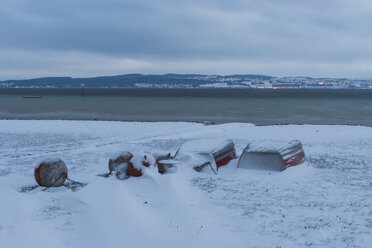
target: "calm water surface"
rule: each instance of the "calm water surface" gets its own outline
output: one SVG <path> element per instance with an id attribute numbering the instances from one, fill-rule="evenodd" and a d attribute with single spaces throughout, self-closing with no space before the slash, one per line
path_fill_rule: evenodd
<path id="1" fill-rule="evenodd" d="M 85 89 L 85 97 L 81 97 L 81 89 L 0 89 L 0 119 L 55 119 L 78 120 L 106 120 L 139 121 L 210 121 L 218 123 L 231 122 L 248 122 L 260 125 L 277 124 L 343 124 L 372 126 L 372 90 L 264 90 L 198 89 Z M 22 96 L 43 96 L 39 99 L 27 99 Z"/>

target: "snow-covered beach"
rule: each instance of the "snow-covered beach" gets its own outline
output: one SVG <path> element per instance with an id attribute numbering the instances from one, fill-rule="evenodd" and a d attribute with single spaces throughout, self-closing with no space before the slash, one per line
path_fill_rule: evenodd
<path id="1" fill-rule="evenodd" d="M 0 247 L 228 247 L 372 247 L 372 128 L 357 126 L 298 125 L 256 126 L 251 124 L 235 123 L 216 125 L 180 122 L 112 122 L 90 121 L 34 121 L 0 120 Z M 185 166 L 179 165 L 176 173 L 164 175 L 155 173 L 139 178 L 132 178 L 122 181 L 112 178 L 103 178 L 96 175 L 107 172 L 107 163 L 110 155 L 123 151 L 157 153 L 175 153 L 179 146 L 188 140 L 217 137 L 230 139 L 235 142 L 238 155 L 250 141 L 283 141 L 296 139 L 302 141 L 307 157 L 306 162 L 281 172 L 275 172 L 237 169 L 235 159 L 217 173 L 198 173 Z M 63 187 L 53 188 L 43 191 L 39 188 L 26 193 L 19 193 L 21 187 L 34 184 L 33 169 L 40 160 L 50 156 L 62 158 L 66 163 L 72 179 L 89 184 L 75 193 Z"/>

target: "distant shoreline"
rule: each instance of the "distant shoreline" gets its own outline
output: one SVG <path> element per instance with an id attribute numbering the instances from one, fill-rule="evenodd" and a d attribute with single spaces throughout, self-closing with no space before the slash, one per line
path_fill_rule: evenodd
<path id="1" fill-rule="evenodd" d="M 214 88 L 231 89 L 244 89 L 248 88 L 259 89 L 323 89 L 372 89 L 372 79 L 331 78 L 318 78 L 298 76 L 290 77 L 276 77 L 264 75 L 248 74 L 218 75 L 196 74 L 176 74 L 172 73 L 164 74 L 146 74 L 136 73 L 134 74 L 128 74 L 109 76 L 88 77 L 84 78 L 60 77 L 48 77 L 25 79 L 0 81 L 0 88 L 79 88 L 84 85 L 93 88 L 152 88 L 199 89 L 210 89 Z"/>
<path id="2" fill-rule="evenodd" d="M 84 93 L 85 97 L 94 96 L 150 96 L 154 97 L 158 96 L 163 97 L 175 97 L 179 96 L 194 97 L 264 97 L 262 98 L 271 97 L 297 98 L 306 97 L 311 97 L 320 98 L 324 97 L 329 98 L 338 97 L 343 98 L 347 97 L 368 98 L 372 97 L 372 89 L 274 89 L 254 89 L 250 88 L 244 89 L 218 88 L 209 88 L 203 89 L 185 88 L 181 89 L 175 88 L 85 88 Z M 0 88 L 0 95 L 21 95 L 30 96 L 34 95 L 41 96 L 46 96 L 50 95 L 59 96 L 81 96 L 81 88 Z"/>
<path id="3" fill-rule="evenodd" d="M 193 123 L 207 125 L 219 125 L 236 123 L 239 124 L 252 124 L 252 125 L 265 127 L 266 126 L 288 126 L 292 125 L 297 126 L 339 126 L 362 127 L 372 127 L 372 125 L 346 124 L 311 124 L 307 123 L 299 124 L 288 123 L 266 124 L 258 124 L 246 122 L 217 122 L 203 121 L 199 121 L 167 120 L 161 121 L 163 120 L 116 120 L 94 119 L 51 119 L 53 118 L 47 119 L 34 118 L 28 119 L 6 118 L 0 118 L 0 121 L 55 121 L 88 122 L 113 122 L 136 123 Z"/>

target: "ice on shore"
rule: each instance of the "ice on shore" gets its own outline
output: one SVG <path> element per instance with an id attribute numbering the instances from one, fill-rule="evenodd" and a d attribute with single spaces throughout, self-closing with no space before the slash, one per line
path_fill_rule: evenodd
<path id="1" fill-rule="evenodd" d="M 323 126 L 307 125 L 261 126 L 237 123 L 207 126 L 195 123 L 142 123 L 74 121 L 19 121 L 1 120 L 0 128 L 0 247 L 184 247 L 372 247 L 372 128 L 351 126 Z M 95 176 L 107 172 L 107 162 L 111 155 L 130 150 L 134 154 L 175 153 L 182 143 L 197 139 L 232 139 L 235 143 L 238 156 L 249 142 L 279 142 L 296 139 L 302 142 L 308 159 L 304 164 L 290 168 L 282 172 L 274 172 L 236 169 L 236 159 L 218 170 L 218 174 L 210 173 L 198 173 L 186 166 L 179 165 L 176 173 L 163 175 L 149 172 L 146 177 L 133 178 L 123 181 Z M 27 193 L 19 193 L 21 187 L 34 184 L 33 171 L 35 163 L 47 157 L 60 157 L 69 168 L 69 177 L 87 183 L 87 186 L 75 192 L 59 187 L 43 191 L 39 188 Z"/>

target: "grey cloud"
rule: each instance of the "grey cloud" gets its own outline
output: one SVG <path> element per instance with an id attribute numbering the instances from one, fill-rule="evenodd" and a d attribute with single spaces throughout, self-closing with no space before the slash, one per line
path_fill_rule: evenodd
<path id="1" fill-rule="evenodd" d="M 0 0 L 0 49 L 10 55 L 10 51 L 39 52 L 74 52 L 118 60 L 127 59 L 146 61 L 177 61 L 184 66 L 185 73 L 189 70 L 186 61 L 205 61 L 221 61 L 256 61 L 264 65 L 277 63 L 279 68 L 280 61 L 311 65 L 320 64 L 357 63 L 368 60 L 372 57 L 372 4 L 365 0 L 348 1 L 344 0 L 306 0 L 302 1 L 292 0 L 268 0 L 256 1 L 252 0 L 230 1 L 162 0 L 154 1 L 84 0 L 80 1 L 68 0 L 49 1 L 45 0 L 24 1 L 18 0 Z M 313 66 L 315 75 L 319 70 L 319 66 Z M 273 73 L 272 69 L 265 74 Z"/>

